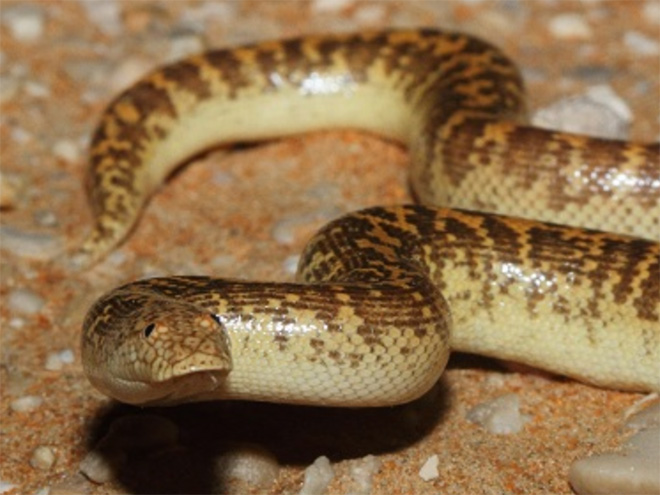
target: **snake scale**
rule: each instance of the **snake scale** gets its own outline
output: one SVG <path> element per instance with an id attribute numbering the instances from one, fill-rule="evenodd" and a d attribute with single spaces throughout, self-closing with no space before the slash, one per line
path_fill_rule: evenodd
<path id="1" fill-rule="evenodd" d="M 305 37 L 208 52 L 154 70 L 116 98 L 105 111 L 91 145 L 88 187 L 96 224 L 72 259 L 85 266 L 100 260 L 130 233 L 147 201 L 172 171 L 189 157 L 220 143 L 256 140 L 327 128 L 360 128 L 409 145 L 412 188 L 422 205 L 375 207 L 343 216 L 323 228 L 302 252 L 296 283 L 251 282 L 196 276 L 177 276 L 140 280 L 112 290 L 94 303 L 83 322 L 82 351 L 85 372 L 94 386 L 113 398 L 133 404 L 163 404 L 227 398 L 335 406 L 378 406 L 402 403 L 419 397 L 435 383 L 446 365 L 450 348 L 521 362 L 603 387 L 640 391 L 660 391 L 659 259 L 660 175 L 658 145 L 618 142 L 534 128 L 526 124 L 523 86 L 517 68 L 494 46 L 468 35 L 421 29 Z"/>

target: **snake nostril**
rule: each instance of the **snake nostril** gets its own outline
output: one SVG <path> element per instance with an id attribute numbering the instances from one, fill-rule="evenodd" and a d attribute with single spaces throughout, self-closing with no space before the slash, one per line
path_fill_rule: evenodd
<path id="1" fill-rule="evenodd" d="M 153 323 L 149 323 L 143 330 L 143 332 L 144 336 L 148 338 L 152 333 L 155 328 L 155 324 Z"/>

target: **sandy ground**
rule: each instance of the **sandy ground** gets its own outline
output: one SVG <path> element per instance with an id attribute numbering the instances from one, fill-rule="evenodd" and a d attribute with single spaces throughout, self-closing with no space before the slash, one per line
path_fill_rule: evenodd
<path id="1" fill-rule="evenodd" d="M 361 2 L 352 0 L 195 2 L 72 1 L 0 2 L 0 123 L 2 187 L 0 321 L 1 331 L 0 493 L 34 494 L 201 493 L 238 490 L 211 479 L 211 458 L 237 443 L 256 443 L 274 454 L 282 468 L 274 485 L 250 488 L 251 493 L 299 493 L 305 467 L 324 454 L 336 471 L 327 493 L 420 494 L 572 493 L 566 477 L 573 459 L 618 447 L 625 437 L 619 430 L 625 413 L 642 395 L 607 391 L 525 370 L 509 371 L 493 361 L 456 356 L 438 385 L 424 398 L 403 407 L 372 410 L 332 410 L 248 403 L 196 405 L 148 412 L 110 402 L 87 383 L 80 365 L 78 342 L 82 317 L 94 298 L 120 283 L 144 276 L 178 273 L 204 273 L 252 279 L 291 280 L 296 258 L 310 234 L 334 216 L 366 206 L 411 201 L 406 181 L 407 152 L 398 145 L 355 132 L 327 132 L 212 153 L 184 167 L 151 202 L 133 236 L 107 260 L 90 271 L 76 275 L 50 266 L 48 260 L 80 239 L 90 221 L 83 185 L 87 141 L 104 106 L 118 91 L 152 66 L 203 49 L 304 33 L 398 26 L 432 26 L 471 32 L 498 44 L 524 69 L 532 111 L 605 84 L 624 101 L 631 114 L 631 138 L 658 140 L 660 3 L 652 1 L 537 2 L 439 1 Z M 112 481 L 94 484 L 79 474 L 79 463 L 119 416 L 155 413 L 176 423 L 181 433 L 181 449 L 135 456 L 118 468 Z M 519 434 L 495 435 L 467 421 L 464 415 L 475 405 L 508 393 L 517 393 L 528 421 Z M 370 487 L 358 487 L 355 473 L 367 457 L 373 468 Z M 420 467 L 437 454 L 439 474 L 426 482 L 419 475 Z"/>

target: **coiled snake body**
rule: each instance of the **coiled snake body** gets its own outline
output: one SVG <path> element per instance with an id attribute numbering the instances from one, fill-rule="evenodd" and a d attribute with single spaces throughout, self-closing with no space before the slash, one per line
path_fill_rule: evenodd
<path id="1" fill-rule="evenodd" d="M 177 165 L 195 153 L 221 142 L 252 140 L 324 128 L 347 127 L 364 129 L 406 142 L 410 146 L 412 186 L 422 203 L 489 211 L 498 214 L 428 206 L 377 207 L 348 215 L 329 224 L 312 239 L 301 257 L 297 283 L 262 283 L 188 276 L 148 279 L 122 286 L 101 297 L 89 310 L 83 327 L 82 350 L 86 374 L 97 388 L 120 401 L 142 404 L 171 404 L 187 401 L 231 398 L 341 406 L 376 406 L 407 402 L 426 392 L 444 370 L 450 348 L 519 361 L 601 386 L 640 391 L 660 390 L 659 245 L 656 238 L 660 213 L 659 146 L 609 141 L 526 127 L 521 79 L 512 63 L 493 46 L 466 35 L 422 30 L 302 38 L 205 53 L 154 71 L 119 96 L 105 112 L 92 142 L 89 190 L 97 223 L 73 259 L 82 264 L 95 263 L 127 235 L 147 200 Z M 526 216 L 537 220 L 525 220 L 501 215 Z"/>

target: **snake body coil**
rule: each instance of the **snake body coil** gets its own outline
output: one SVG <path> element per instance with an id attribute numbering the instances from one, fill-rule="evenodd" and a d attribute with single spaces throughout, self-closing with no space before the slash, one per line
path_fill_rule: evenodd
<path id="1" fill-rule="evenodd" d="M 227 398 L 344 406 L 376 406 L 405 402 L 424 394 L 444 370 L 450 348 L 519 361 L 602 386 L 633 390 L 660 390 L 660 266 L 660 244 L 625 234 L 653 238 L 660 218 L 659 146 L 601 140 L 528 127 L 524 123 L 523 87 L 516 69 L 499 50 L 470 36 L 427 30 L 315 37 L 209 52 L 154 71 L 118 97 L 105 112 L 92 143 L 89 187 L 96 225 L 74 258 L 85 265 L 100 259 L 129 233 L 146 201 L 178 164 L 194 154 L 217 143 L 258 139 L 324 128 L 347 127 L 366 129 L 408 143 L 412 159 L 411 183 L 422 202 L 536 218 L 532 220 L 428 206 L 378 207 L 351 214 L 329 224 L 314 237 L 302 255 L 296 284 L 244 282 L 202 277 L 171 277 L 138 281 L 111 291 L 94 303 L 84 322 L 82 345 L 84 367 L 92 383 L 108 395 L 129 403 L 160 404 Z M 583 226 L 621 233 L 617 234 L 586 230 Z M 537 219 L 568 224 L 574 227 L 545 223 Z"/>

